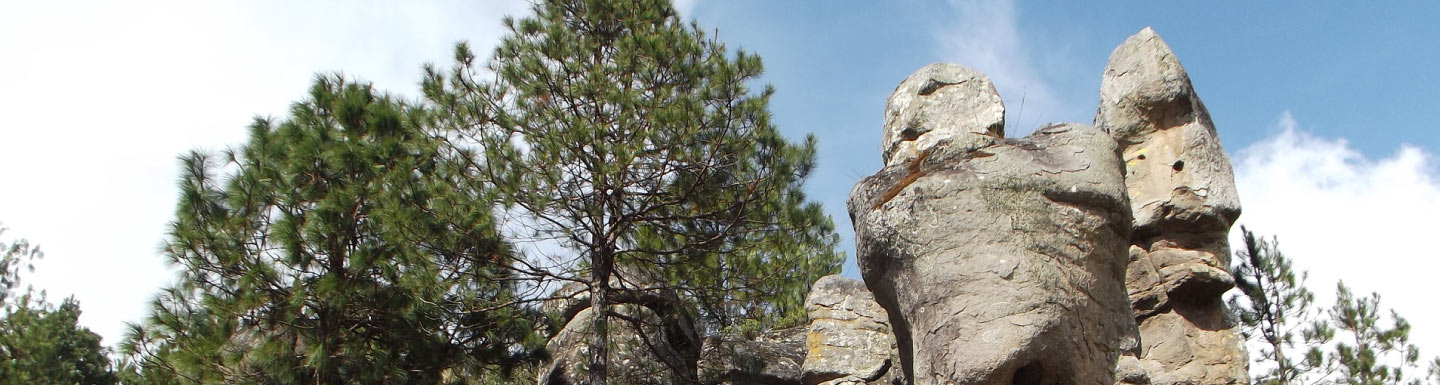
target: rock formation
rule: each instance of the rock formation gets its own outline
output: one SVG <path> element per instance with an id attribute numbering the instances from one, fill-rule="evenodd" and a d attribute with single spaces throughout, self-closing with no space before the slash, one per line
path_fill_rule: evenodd
<path id="1" fill-rule="evenodd" d="M 904 80 L 887 101 L 882 138 L 884 169 L 856 183 L 848 202 L 863 282 L 831 275 L 817 281 L 807 299 L 809 326 L 773 331 L 754 339 L 722 334 L 699 343 L 683 303 L 673 292 L 622 279 L 615 309 L 631 321 L 612 323 L 612 384 L 695 383 L 733 385 L 858 385 L 1247 384 L 1246 358 L 1233 324 L 1226 321 L 1221 295 L 1232 286 L 1226 233 L 1241 212 L 1230 167 L 1208 114 L 1178 60 L 1154 31 L 1146 28 L 1115 49 L 1105 70 L 1095 126 L 1067 123 L 1047 125 L 1024 138 L 1004 139 L 1004 104 L 987 76 L 953 64 L 930 64 Z M 581 384 L 590 312 L 583 287 L 571 284 L 543 307 L 570 322 L 549 344 L 556 358 L 539 373 L 541 384 Z"/>
<path id="2" fill-rule="evenodd" d="M 1130 249 L 1126 284 L 1142 337 L 1138 356 L 1123 363 L 1120 371 L 1131 373 L 1129 383 L 1147 380 L 1153 384 L 1235 384 L 1247 382 L 1246 357 L 1234 325 L 1227 322 L 1221 295 L 1234 285 L 1229 270 L 1228 230 L 1241 213 L 1232 171 L 1205 106 L 1197 96 L 1187 74 L 1167 44 L 1149 27 L 1128 39 L 1112 53 L 1104 73 L 1095 125 L 1108 132 L 1121 146 L 1127 170 L 1125 181 L 1135 220 Z"/>
<path id="3" fill-rule="evenodd" d="M 812 287 L 806 303 L 806 310 L 811 321 L 808 330 L 802 380 L 804 385 L 885 384 L 901 382 L 897 348 L 887 315 L 861 281 L 835 275 L 820 278 Z"/>
<path id="4" fill-rule="evenodd" d="M 1117 145 L 1107 133 L 1082 124 L 1051 124 L 1022 139 L 1002 139 L 1003 127 L 977 125 L 964 113 L 1003 114 L 1000 99 L 983 75 L 956 65 L 936 64 L 922 69 L 899 85 L 887 108 L 886 145 L 893 132 L 924 132 L 914 157 L 899 163 L 893 150 L 884 169 L 856 184 L 847 203 L 856 231 L 857 257 L 864 280 L 888 314 L 895 331 L 905 372 L 917 384 L 1078 384 L 1111 383 L 1117 356 L 1134 347 L 1134 327 L 1125 293 L 1124 276 L 1132 213 L 1125 193 L 1124 168 Z M 960 81 L 936 80 L 936 73 L 965 75 Z"/>

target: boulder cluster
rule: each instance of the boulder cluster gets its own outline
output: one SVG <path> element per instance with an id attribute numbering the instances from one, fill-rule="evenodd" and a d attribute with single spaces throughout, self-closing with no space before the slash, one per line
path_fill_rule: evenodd
<path id="1" fill-rule="evenodd" d="M 620 309 L 635 319 L 655 320 L 648 328 L 611 330 L 620 355 L 610 373 L 642 373 L 626 383 L 676 383 L 802 385 L 1123 384 L 1248 384 L 1246 358 L 1236 326 L 1227 319 L 1221 295 L 1230 288 L 1228 230 L 1241 213 L 1231 169 L 1208 113 L 1175 55 L 1153 30 L 1146 27 L 1114 50 L 1104 71 L 1097 114 L 1092 124 L 1060 123 L 1047 125 L 1022 138 L 1005 138 L 1005 106 L 986 75 L 959 65 L 940 63 L 925 66 L 904 80 L 887 101 L 882 138 L 883 169 L 857 182 L 847 204 L 855 232 L 857 259 L 864 281 L 832 275 L 816 281 L 806 302 L 810 325 L 770 332 L 755 338 L 723 335 L 698 341 L 689 317 L 666 313 L 674 296 L 638 290 L 649 298 Z M 541 383 L 583 383 L 581 362 L 588 301 L 574 300 L 556 310 L 572 321 L 550 342 L 556 358 L 540 375 Z"/>

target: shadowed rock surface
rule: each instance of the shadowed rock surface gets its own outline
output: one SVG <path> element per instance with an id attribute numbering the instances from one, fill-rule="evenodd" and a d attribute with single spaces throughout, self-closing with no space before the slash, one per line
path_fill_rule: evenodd
<path id="1" fill-rule="evenodd" d="M 893 155 L 884 169 L 856 184 L 847 203 L 856 232 L 857 258 L 865 282 L 892 319 L 905 373 L 917 384 L 1112 384 L 1117 356 L 1134 347 L 1134 329 L 1123 281 L 1132 215 L 1126 195 L 1119 149 L 1109 134 L 1083 124 L 1061 124 L 1045 127 L 1022 139 L 1001 139 L 1002 128 L 956 136 L 919 150 L 913 159 L 897 162 Z M 932 71 L 932 64 L 911 77 L 897 89 L 887 108 L 886 145 L 889 141 L 891 111 L 905 111 L 911 81 Z M 964 111 L 1003 111 L 997 95 L 992 103 L 980 105 L 940 100 L 927 100 L 928 105 L 967 104 Z M 970 116 L 924 115 L 909 126 L 928 127 L 949 121 L 968 121 Z M 970 98 L 970 93 L 942 94 L 934 97 Z"/>
<path id="2" fill-rule="evenodd" d="M 705 339 L 699 364 L 701 384 L 742 385 L 801 385 L 802 366 L 805 361 L 807 327 L 801 326 L 767 332 L 752 339 L 739 335 L 723 334 Z"/>
<path id="3" fill-rule="evenodd" d="M 660 280 L 637 269 L 622 266 L 616 270 L 614 292 L 610 296 L 615 304 L 610 308 L 609 331 L 610 355 L 609 382 L 617 384 L 659 385 L 664 384 L 694 383 L 697 379 L 697 367 L 700 356 L 701 342 L 686 304 Z M 537 383 L 543 385 L 578 385 L 587 383 L 586 365 L 590 356 L 589 348 L 592 320 L 596 315 L 590 307 L 588 290 L 583 283 L 567 283 L 542 304 L 542 309 L 566 322 L 564 327 L 549 340 L 546 347 L 552 358 L 539 368 Z"/>
<path id="4" fill-rule="evenodd" d="M 1149 27 L 1129 38 L 1113 51 L 1104 74 L 1095 125 L 1111 134 L 1121 146 L 1127 169 L 1125 180 L 1135 220 L 1129 255 L 1127 287 L 1142 338 L 1138 356 L 1123 363 L 1119 371 L 1131 373 L 1129 384 L 1143 379 L 1153 384 L 1235 384 L 1248 382 L 1246 357 L 1236 326 L 1226 320 L 1222 294 L 1233 286 L 1233 277 L 1228 273 L 1229 259 L 1228 230 L 1241 213 L 1229 159 L 1222 149 L 1209 113 L 1195 92 L 1187 74 L 1167 44 Z"/>

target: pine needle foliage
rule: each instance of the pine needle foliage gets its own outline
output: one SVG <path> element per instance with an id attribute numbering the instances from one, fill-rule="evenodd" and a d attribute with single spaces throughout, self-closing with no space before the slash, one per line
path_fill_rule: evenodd
<path id="1" fill-rule="evenodd" d="M 763 70 L 760 57 L 745 51 L 732 51 L 692 23 L 684 23 L 667 0 L 538 0 L 532 16 L 504 22 L 509 30 L 484 68 L 464 43 L 457 47 L 455 68 L 446 74 L 428 67 L 424 92 L 437 109 L 454 113 L 443 122 L 483 147 L 487 173 L 515 211 L 526 214 L 534 229 L 527 237 L 555 242 L 571 253 L 565 278 L 589 284 L 591 307 L 607 314 L 612 290 L 642 280 L 625 271 L 659 276 L 693 305 L 708 332 L 746 323 L 772 325 L 803 317 L 803 298 L 810 284 L 823 275 L 837 272 L 844 255 L 833 250 L 838 240 L 830 218 L 801 192 L 802 183 L 813 169 L 816 146 L 813 135 L 798 143 L 789 142 L 771 122 L 768 107 L 773 88 L 750 89 Z M 594 317 L 589 372 L 592 384 L 604 384 L 607 317 Z"/>
<path id="2" fill-rule="evenodd" d="M 1410 323 L 1394 311 L 1390 311 L 1388 325 L 1380 312 L 1380 296 L 1376 293 L 1366 296 L 1357 296 L 1342 282 L 1338 282 L 1336 303 L 1328 311 L 1330 322 L 1322 333 L 1338 336 L 1327 357 L 1327 365 L 1336 374 L 1335 383 L 1353 385 L 1421 384 L 1420 380 L 1407 373 L 1407 369 L 1418 370 L 1419 349 L 1409 342 Z"/>
<path id="3" fill-rule="evenodd" d="M 511 247 L 500 238 L 492 211 L 493 195 L 464 182 L 475 175 L 418 122 L 427 113 L 375 91 L 368 85 L 336 75 L 318 77 L 307 99 L 293 105 L 287 120 L 255 119 L 247 144 L 218 156 L 195 152 L 183 157 L 179 202 L 164 251 L 181 275 L 179 283 L 161 293 L 143 325 L 133 325 L 122 348 L 127 355 L 127 373 L 135 384 L 420 384 L 455 383 L 499 373 L 534 358 L 536 314 L 516 304 L 513 282 L 505 265 Z"/>
<path id="4" fill-rule="evenodd" d="M 1255 362 L 1269 365 L 1265 372 L 1252 380 L 1258 385 L 1286 385 L 1303 383 L 1303 376 L 1324 364 L 1320 346 L 1328 342 L 1324 333 L 1316 333 L 1312 322 L 1317 316 L 1311 307 L 1315 295 L 1304 286 L 1307 273 L 1294 271 L 1291 261 L 1278 249 L 1278 241 L 1274 238 L 1267 240 L 1242 227 L 1242 232 L 1245 249 L 1237 254 L 1237 263 L 1232 272 L 1238 290 L 1244 295 L 1229 298 L 1230 306 L 1237 314 L 1247 339 L 1263 343 Z"/>

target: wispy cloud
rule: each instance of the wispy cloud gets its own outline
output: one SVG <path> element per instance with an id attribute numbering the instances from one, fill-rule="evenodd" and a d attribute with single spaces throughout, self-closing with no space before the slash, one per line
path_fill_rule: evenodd
<path id="1" fill-rule="evenodd" d="M 950 0 L 950 6 L 956 17 L 941 23 L 936 36 L 941 59 L 976 69 L 988 75 L 996 85 L 1007 108 L 1007 136 L 1022 136 L 1048 122 L 1070 120 L 1089 124 L 1090 117 L 1078 115 L 1081 110 L 1059 97 L 1054 87 L 1039 72 L 1029 53 L 1035 47 L 1022 39 L 1015 2 L 1011 0 L 990 1 L 970 0 Z"/>
<path id="2" fill-rule="evenodd" d="M 1383 306 L 1392 307 L 1416 325 L 1440 325 L 1440 310 L 1423 304 L 1434 303 L 1434 271 L 1440 267 L 1440 252 L 1423 244 L 1436 236 L 1435 218 L 1440 217 L 1440 187 L 1433 154 L 1416 147 L 1405 145 L 1386 157 L 1371 159 L 1351 147 L 1344 139 L 1320 137 L 1306 132 L 1288 111 L 1279 116 L 1275 135 L 1238 151 L 1234 164 L 1244 212 L 1239 222 L 1260 234 L 1279 236 L 1280 247 L 1298 268 L 1310 271 L 1309 288 L 1316 292 L 1321 307 L 1332 303 L 1336 281 L 1342 279 L 1357 293 L 1380 292 Z M 1416 327 L 1411 340 L 1422 347 L 1425 358 L 1434 355 L 1440 347 L 1440 328 Z M 1240 247 L 1238 225 L 1232 235 L 1232 245 Z"/>

